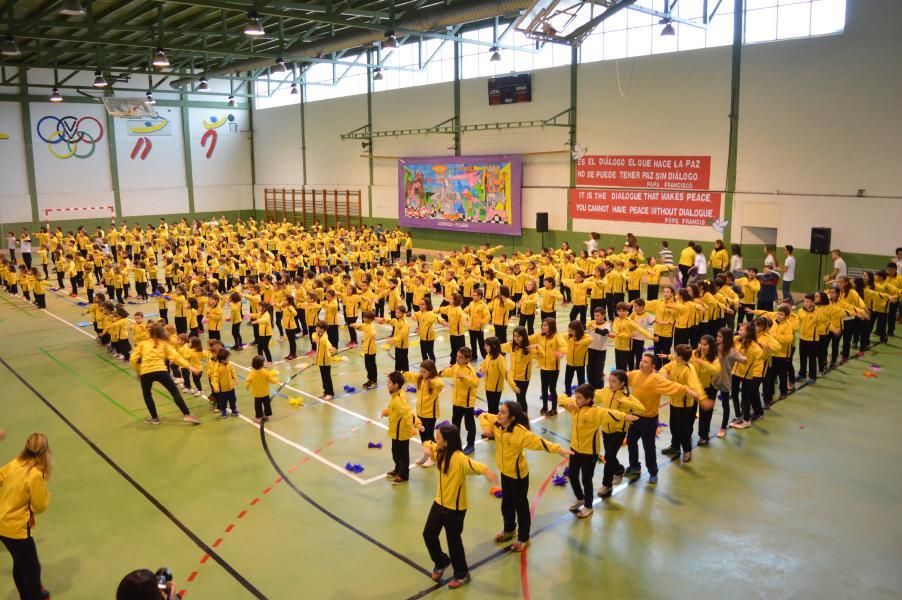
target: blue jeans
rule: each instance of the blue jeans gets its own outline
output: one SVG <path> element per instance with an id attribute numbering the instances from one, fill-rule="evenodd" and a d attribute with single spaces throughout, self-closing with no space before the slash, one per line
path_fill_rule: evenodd
<path id="1" fill-rule="evenodd" d="M 790 290 L 793 281 L 786 281 L 785 278 L 782 282 L 782 293 L 784 301 L 792 301 L 792 298 Z"/>

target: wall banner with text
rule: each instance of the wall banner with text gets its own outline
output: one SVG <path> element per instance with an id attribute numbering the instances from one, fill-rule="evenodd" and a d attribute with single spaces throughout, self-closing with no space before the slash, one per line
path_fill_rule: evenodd
<path id="1" fill-rule="evenodd" d="M 709 189 L 711 162 L 711 156 L 648 156 L 626 155 L 591 155 L 581 157 L 577 162 L 576 185 L 580 186 L 703 190 Z"/>
<path id="2" fill-rule="evenodd" d="M 702 192 L 683 190 L 646 191 L 622 189 L 570 189 L 570 216 L 575 219 L 609 220 L 699 226 L 707 226 L 718 220 L 720 216 L 722 194 L 718 192 Z"/>

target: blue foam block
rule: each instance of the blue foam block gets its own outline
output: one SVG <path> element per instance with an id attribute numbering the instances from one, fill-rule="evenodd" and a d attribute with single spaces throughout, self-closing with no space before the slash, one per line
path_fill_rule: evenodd
<path id="1" fill-rule="evenodd" d="M 382 449 L 383 445 L 381 442 L 369 442 L 368 445 L 368 449 Z"/>
<path id="2" fill-rule="evenodd" d="M 415 386 L 411 385 L 406 388 L 407 393 L 408 392 L 411 393 L 415 393 L 417 390 Z"/>

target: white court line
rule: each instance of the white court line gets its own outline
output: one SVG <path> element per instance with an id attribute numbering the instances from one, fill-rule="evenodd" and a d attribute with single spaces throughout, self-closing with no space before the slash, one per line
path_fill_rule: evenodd
<path id="1" fill-rule="evenodd" d="M 264 429 L 267 434 L 315 459 L 316 460 L 362 485 L 365 485 L 365 481 L 340 466 L 329 461 L 313 451 L 274 432 L 268 429 Z M 47 314 L 79 332 L 95 340 L 94 336 L 56 315 L 48 310 L 44 309 Z M 259 425 L 245 415 L 239 414 L 240 418 L 255 428 L 259 430 Z M 201 396 L 208 400 L 206 395 Z"/>
<path id="2" fill-rule="evenodd" d="M 364 481 L 360 482 L 364 485 L 368 485 L 375 482 L 386 478 L 384 474 L 382 475 L 373 477 Z M 547 418 L 545 416 L 541 416 L 531 420 L 530 423 L 535 423 Z M 474 443 L 474 446 L 488 441 L 487 439 L 481 438 Z M 409 465 L 409 468 L 412 470 L 421 467 L 414 462 Z M 421 443 L 421 441 L 415 438 L 410 438 L 414 441 Z"/>
<path id="3" fill-rule="evenodd" d="M 265 428 L 266 433 L 288 445 L 293 447 L 310 456 L 333 469 L 347 476 L 363 486 L 385 478 L 384 474 L 365 480 L 348 471 L 342 467 L 331 462 L 309 449 Z M 381 428 L 387 431 L 389 427 L 385 424 L 374 420 L 361 414 L 329 401 L 323 400 L 303 390 L 288 385 L 284 388 L 291 390 L 353 416 L 365 422 Z M 41 309 L 48 315 L 92 339 L 96 339 L 96 337 L 46 309 Z M 256 428 L 260 427 L 246 416 L 239 414 L 240 418 Z M 251 370 L 239 364 L 232 362 L 233 366 L 248 372 Z M 545 415 L 530 420 L 532 424 L 546 419 Z M 414 437 L 410 439 L 417 443 L 422 443 L 419 438 Z M 486 439 L 478 439 L 475 444 L 485 443 Z M 412 463 L 409 468 L 417 468 L 416 464 Z"/>
<path id="4" fill-rule="evenodd" d="M 361 485 L 365 485 L 365 481 L 348 471 L 343 467 L 335 464 L 319 455 L 319 454 L 272 431 L 270 429 L 264 428 L 266 434 L 286 444 L 299 450 L 323 464 L 353 480 Z M 260 426 L 251 419 L 242 414 L 238 414 L 239 418 L 259 430 Z"/>

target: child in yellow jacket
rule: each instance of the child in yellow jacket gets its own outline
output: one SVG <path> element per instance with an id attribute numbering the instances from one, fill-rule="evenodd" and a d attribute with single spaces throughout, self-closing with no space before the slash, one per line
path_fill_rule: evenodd
<path id="1" fill-rule="evenodd" d="M 332 400 L 334 396 L 333 384 L 331 375 L 332 355 L 335 350 L 330 341 L 328 333 L 328 325 L 326 321 L 321 319 L 316 324 L 315 330 L 311 335 L 311 342 L 315 344 L 316 352 L 314 358 L 314 364 L 319 368 L 323 389 L 323 394 L 320 399 L 328 401 Z"/>
<path id="2" fill-rule="evenodd" d="M 452 407 L 452 422 L 459 430 L 462 419 L 466 423 L 467 431 L 467 446 L 462 450 L 468 455 L 474 451 L 476 430 L 475 419 L 475 411 L 476 391 L 479 385 L 479 379 L 470 363 L 473 355 L 470 349 L 464 346 L 457 351 L 456 363 L 439 372 L 441 377 L 454 379 Z"/>
<path id="3" fill-rule="evenodd" d="M 529 542 L 531 519 L 528 497 L 529 473 L 524 450 L 542 451 L 568 456 L 574 455 L 572 451 L 546 440 L 530 431 L 528 417 L 518 403 L 513 401 L 507 401 L 501 404 L 498 415 L 483 412 L 480 416 L 480 421 L 485 437 L 495 440 L 496 452 L 496 462 L 501 472 L 503 531 L 495 535 L 495 541 L 500 544 L 511 540 L 516 534 L 518 539 L 510 547 L 510 551 L 519 552 L 525 549 Z"/>
<path id="4" fill-rule="evenodd" d="M 250 390 L 254 398 L 255 416 L 254 421 L 259 424 L 261 421 L 265 421 L 272 416 L 271 401 L 269 390 L 269 385 L 279 383 L 276 371 L 271 369 L 264 369 L 265 360 L 263 356 L 257 355 L 252 360 L 251 370 L 247 377 L 246 384 L 246 388 Z"/>
<path id="5" fill-rule="evenodd" d="M 622 426 L 626 423 L 637 420 L 637 416 L 600 406 L 594 406 L 595 388 L 587 383 L 577 387 L 572 397 L 561 394 L 558 403 L 572 415 L 571 440 L 571 449 L 574 453 L 570 458 L 568 477 L 577 500 L 569 509 L 579 518 L 586 518 L 592 514 L 593 488 L 592 482 L 601 444 L 599 432 L 602 427 Z"/>
<path id="6" fill-rule="evenodd" d="M 387 387 L 391 395 L 389 404 L 382 412 L 382 417 L 389 417 L 388 432 L 391 442 L 392 457 L 394 462 L 394 469 L 386 474 L 394 486 L 406 483 L 409 478 L 409 466 L 410 462 L 409 449 L 410 439 L 414 436 L 416 431 L 421 431 L 424 427 L 410 405 L 403 390 L 405 383 L 405 379 L 402 373 L 395 371 L 388 375 Z"/>
<path id="7" fill-rule="evenodd" d="M 230 409 L 232 417 L 236 417 L 240 414 L 237 409 L 237 400 L 235 388 L 238 380 L 234 367 L 230 362 L 230 352 L 224 348 L 220 348 L 216 357 L 216 368 L 213 375 L 212 382 L 212 387 L 217 399 L 217 409 L 219 410 L 221 419 L 228 417 L 226 409 L 227 404 Z"/>

